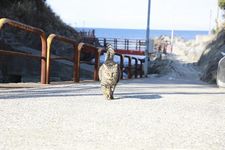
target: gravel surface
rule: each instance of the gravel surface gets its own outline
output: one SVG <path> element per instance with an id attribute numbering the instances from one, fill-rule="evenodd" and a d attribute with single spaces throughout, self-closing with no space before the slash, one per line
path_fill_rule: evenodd
<path id="1" fill-rule="evenodd" d="M 42 150 L 48 150 L 52 149 L 57 150 L 95 150 L 124 150 L 175 149 L 220 150 L 225 149 L 225 89 L 218 88 L 214 85 L 210 85 L 202 82 L 196 79 L 191 79 L 188 73 L 193 74 L 194 70 L 188 65 L 191 71 L 186 70 L 186 76 L 175 76 L 174 74 L 161 77 L 151 76 L 148 78 L 128 80 L 122 80 L 116 89 L 115 94 L 116 99 L 111 101 L 105 100 L 101 93 L 100 86 L 98 82 L 41 86 L 26 86 L 23 88 L 10 89 L 5 87 L 0 90 L 0 150 L 29 150 L 33 149 Z M 187 76 L 189 78 L 183 79 Z"/>

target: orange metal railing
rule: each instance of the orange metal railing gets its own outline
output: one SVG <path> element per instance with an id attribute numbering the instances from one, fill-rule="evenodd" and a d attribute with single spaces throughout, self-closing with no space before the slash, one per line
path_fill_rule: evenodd
<path id="1" fill-rule="evenodd" d="M 130 58 L 135 60 L 135 70 L 134 73 L 136 79 L 138 75 L 138 59 L 136 57 L 132 57 Z"/>
<path id="2" fill-rule="evenodd" d="M 120 58 L 120 65 L 121 75 L 120 79 L 123 79 L 123 74 L 124 62 L 124 58 L 122 54 L 116 53 L 115 55 L 119 56 Z"/>
<path id="3" fill-rule="evenodd" d="M 46 84 L 46 57 L 47 45 L 46 36 L 45 32 L 41 29 L 24 24 L 10 19 L 5 18 L 1 18 L 0 21 L 0 30 L 2 29 L 4 25 L 8 25 L 15 28 L 29 32 L 34 33 L 40 36 L 42 45 L 41 54 L 41 56 L 39 57 L 41 60 L 41 81 L 39 81 L 43 84 Z M 33 57 L 38 58 L 38 56 L 34 56 L 30 54 L 15 52 L 11 52 L 3 51 L 5 52 L 1 52 L 1 54 L 5 54 L 18 56 Z"/>
<path id="4" fill-rule="evenodd" d="M 50 82 L 50 67 L 51 59 L 64 59 L 70 61 L 72 61 L 74 64 L 74 72 L 73 70 L 74 80 L 78 73 L 77 70 L 75 63 L 74 58 L 78 56 L 76 56 L 77 47 L 78 45 L 76 41 L 63 36 L 58 35 L 54 34 L 50 34 L 47 39 L 47 57 L 46 74 L 46 83 L 49 84 Z M 54 40 L 56 40 L 64 42 L 70 44 L 72 44 L 74 48 L 74 56 L 73 58 L 65 57 L 57 57 L 51 58 L 51 47 Z"/>
<path id="5" fill-rule="evenodd" d="M 99 59 L 101 52 L 102 49 L 100 48 L 96 48 L 95 46 L 88 44 L 83 43 L 79 43 L 77 47 L 77 50 L 74 52 L 76 52 L 75 63 L 76 73 L 77 71 L 75 78 L 75 82 L 79 82 L 80 80 L 80 55 L 82 51 L 88 52 L 90 53 L 94 53 L 95 55 L 95 60 L 94 75 L 94 80 L 97 81 L 98 79 L 98 75 L 99 63 Z"/>
<path id="6" fill-rule="evenodd" d="M 128 72 L 128 79 L 131 79 L 132 77 L 131 66 L 132 68 L 131 59 L 132 61 L 131 56 L 123 55 L 125 56 L 123 57 L 128 59 L 128 68 L 127 66 Z"/>
<path id="7" fill-rule="evenodd" d="M 143 59 L 138 59 L 140 62 L 140 66 L 138 70 L 139 70 L 139 73 L 141 79 L 143 75 Z"/>
<path id="8" fill-rule="evenodd" d="M 138 59 L 135 57 L 134 56 L 132 57 L 128 55 L 124 55 L 119 53 L 116 53 L 114 54 L 120 57 L 120 65 L 121 75 L 120 79 L 123 79 L 123 71 L 125 67 L 124 64 L 125 58 L 128 59 L 128 64 L 126 68 L 127 68 L 128 78 L 129 79 L 131 79 L 133 75 L 132 74 L 132 59 L 135 60 L 134 72 L 135 74 L 134 73 L 135 78 L 137 78 L 139 74 L 140 78 L 142 78 L 143 74 L 143 61 L 142 59 Z M 106 53 L 106 50 L 104 48 L 100 48 L 101 50 L 99 54 L 100 57 L 100 54 L 105 53 Z M 138 67 L 138 61 L 140 61 L 139 69 Z M 98 61 L 99 63 L 99 60 Z"/>
<path id="9" fill-rule="evenodd" d="M 50 82 L 50 76 L 51 60 L 56 59 L 64 59 L 70 61 L 74 63 L 73 76 L 73 81 L 75 82 L 79 82 L 80 80 L 80 56 L 82 51 L 95 54 L 94 73 L 94 80 L 97 81 L 98 79 L 98 72 L 100 64 L 100 56 L 103 52 L 107 51 L 103 48 L 98 48 L 92 45 L 83 43 L 78 43 L 74 40 L 66 37 L 54 34 L 50 34 L 46 40 L 46 35 L 44 31 L 41 29 L 24 24 L 16 21 L 5 18 L 1 18 L 3 19 L 0 19 L 0 30 L 2 29 L 5 24 L 18 29 L 23 30 L 27 32 L 31 32 L 36 34 L 40 36 L 42 45 L 41 54 L 41 56 L 37 56 L 30 54 L 32 53 L 14 52 L 10 51 L 0 50 L 0 54 L 6 55 L 10 55 L 28 57 L 36 59 L 41 59 L 41 83 L 44 84 L 49 84 Z M 132 79 L 132 72 L 131 70 L 132 66 L 131 62 L 133 58 L 135 60 L 134 73 L 135 78 L 137 78 L 139 73 L 141 79 L 142 78 L 143 72 L 143 61 L 142 59 L 138 59 L 135 57 L 131 57 L 131 56 L 118 53 L 114 54 L 120 57 L 120 65 L 121 73 L 125 67 L 124 62 L 125 58 L 128 59 L 128 64 L 127 69 L 128 75 L 128 79 Z M 51 57 L 51 47 L 54 40 L 56 40 L 70 44 L 72 44 L 74 48 L 74 53 L 73 58 L 66 57 L 60 56 L 55 57 Z M 140 61 L 140 66 L 138 69 L 138 61 Z M 122 73 L 121 74 L 121 79 L 123 79 L 123 73 Z"/>

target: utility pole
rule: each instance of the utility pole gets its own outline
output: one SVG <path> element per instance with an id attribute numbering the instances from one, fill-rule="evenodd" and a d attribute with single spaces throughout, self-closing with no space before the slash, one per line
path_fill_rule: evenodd
<path id="1" fill-rule="evenodd" d="M 220 27 L 220 22 L 219 17 L 220 11 L 219 4 L 217 5 L 217 9 L 216 22 L 216 30 L 218 31 Z"/>
<path id="2" fill-rule="evenodd" d="M 173 50 L 174 38 L 174 24 L 173 11 L 172 12 L 173 8 L 173 0 L 171 2 L 171 37 L 170 41 L 171 49 L 171 54 Z"/>
<path id="3" fill-rule="evenodd" d="M 148 0 L 148 7 L 147 22 L 146 37 L 146 45 L 145 54 L 145 58 L 144 71 L 145 77 L 147 77 L 148 71 L 148 65 L 149 51 L 150 37 L 150 26 L 149 28 L 150 24 L 150 12 L 151 4 L 151 0 Z"/>
<path id="4" fill-rule="evenodd" d="M 212 9 L 210 9 L 209 20 L 209 24 L 208 35 L 212 34 L 211 33 L 211 29 L 212 19 Z M 216 19 L 216 21 L 217 21 L 217 20 Z"/>
<path id="5" fill-rule="evenodd" d="M 171 33 L 171 37 L 170 41 L 171 49 L 171 54 L 173 50 L 174 38 L 174 30 L 172 26 Z"/>

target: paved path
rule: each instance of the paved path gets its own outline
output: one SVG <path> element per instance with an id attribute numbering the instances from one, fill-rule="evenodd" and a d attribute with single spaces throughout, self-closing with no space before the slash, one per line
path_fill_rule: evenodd
<path id="1" fill-rule="evenodd" d="M 119 150 L 132 149 L 137 150 L 148 149 L 208 149 L 212 150 L 225 149 L 225 89 L 219 89 L 216 86 L 190 80 L 173 79 L 166 77 L 150 77 L 150 78 L 131 80 L 124 80 L 120 82 L 115 94 L 116 99 L 112 101 L 106 101 L 101 94 L 100 88 L 99 84 L 95 82 L 91 83 L 71 84 L 61 85 L 41 86 L 34 88 L 8 89 L 0 90 L 0 150 L 17 149 L 25 150 L 36 149 L 56 149 L 99 150 Z"/>
<path id="2" fill-rule="evenodd" d="M 101 93 L 99 83 L 95 82 L 90 83 L 70 84 L 43 86 L 36 84 L 0 84 L 0 150 L 26 150 L 35 149 L 40 150 L 44 149 L 73 150 L 127 150 L 173 149 L 220 150 L 225 149 L 225 89 L 219 89 L 214 85 L 210 85 L 199 81 L 198 76 L 199 73 L 191 63 L 178 49 L 177 55 L 168 55 L 167 58 L 173 60 L 171 73 L 165 76 L 158 77 L 151 76 L 147 78 L 121 81 L 116 89 L 115 95 L 116 99 L 111 101 L 105 100 Z"/>

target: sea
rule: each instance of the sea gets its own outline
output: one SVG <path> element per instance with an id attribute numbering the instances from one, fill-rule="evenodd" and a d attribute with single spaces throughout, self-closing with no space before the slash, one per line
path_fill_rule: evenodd
<path id="1" fill-rule="evenodd" d="M 105 28 L 76 28 L 76 30 L 81 31 L 89 32 L 93 30 L 95 31 L 95 36 L 98 38 L 109 38 L 126 39 L 145 39 L 146 37 L 146 30 L 144 29 L 123 29 Z M 197 35 L 208 35 L 208 31 L 189 30 L 174 30 L 173 33 L 175 37 L 179 37 L 184 39 L 186 40 L 190 40 L 195 39 Z M 150 38 L 155 38 L 163 35 L 167 36 L 171 36 L 172 31 L 170 30 L 150 30 Z"/>

